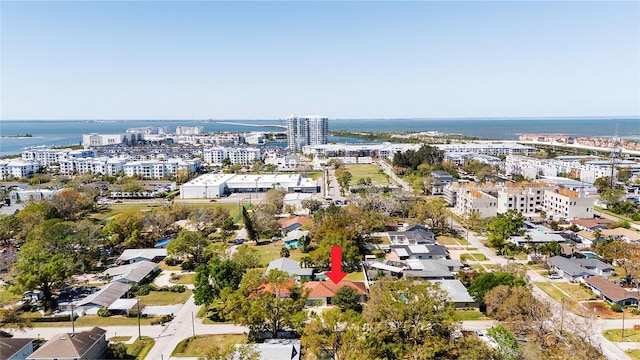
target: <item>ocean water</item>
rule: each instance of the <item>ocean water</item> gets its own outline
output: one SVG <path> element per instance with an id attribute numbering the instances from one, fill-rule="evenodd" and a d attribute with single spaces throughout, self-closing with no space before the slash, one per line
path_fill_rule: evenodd
<path id="1" fill-rule="evenodd" d="M 545 118 L 543 119 L 337 119 L 329 121 L 329 129 L 362 132 L 374 131 L 383 132 L 403 132 L 436 131 L 448 134 L 458 134 L 503 140 L 516 140 L 519 135 L 527 133 L 560 134 L 575 136 L 604 137 L 612 137 L 617 132 L 621 138 L 640 141 L 640 118 Z M 95 133 L 120 133 L 131 127 L 168 126 L 173 132 L 177 126 L 204 126 L 205 131 L 216 132 L 286 131 L 281 127 L 286 124 L 280 120 L 170 120 L 165 121 L 153 120 L 110 121 L 96 120 L 60 120 L 52 121 L 30 120 L 2 120 L 0 126 L 0 156 L 20 153 L 23 147 L 43 145 L 55 146 L 60 145 L 74 145 L 82 142 L 82 134 Z M 34 136 L 29 138 L 6 137 L 27 134 Z"/>

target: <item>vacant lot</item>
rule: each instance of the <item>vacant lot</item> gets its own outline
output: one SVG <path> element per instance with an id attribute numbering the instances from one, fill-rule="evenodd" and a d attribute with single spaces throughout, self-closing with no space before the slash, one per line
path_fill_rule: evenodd
<path id="1" fill-rule="evenodd" d="M 284 245 L 284 241 L 278 241 L 262 245 L 255 245 L 253 244 L 247 245 L 251 248 L 256 250 L 260 259 L 261 266 L 266 268 L 270 262 L 281 257 L 280 252 Z M 298 249 L 290 249 L 290 254 L 289 258 L 293 260 L 299 260 L 304 254 Z"/>
<path id="2" fill-rule="evenodd" d="M 487 259 L 485 255 L 480 253 L 465 253 L 460 255 L 460 261 L 464 262 L 465 261 L 487 261 Z"/>
<path id="3" fill-rule="evenodd" d="M 361 164 L 357 164 L 355 165 L 351 164 L 349 165 L 345 165 L 346 170 L 352 174 L 352 180 L 349 185 L 357 185 L 359 179 L 366 179 L 367 177 L 371 178 L 372 185 L 388 185 L 387 177 L 386 176 L 377 165 Z"/>
<path id="4" fill-rule="evenodd" d="M 183 275 L 179 275 L 178 279 L 176 280 L 171 279 L 170 282 L 177 284 L 194 284 L 195 274 L 181 274 Z"/>
<path id="5" fill-rule="evenodd" d="M 103 206 L 100 211 L 91 215 L 91 217 L 100 221 L 118 214 L 129 211 L 143 212 L 160 211 L 168 211 L 164 208 L 170 203 L 167 203 L 163 200 L 157 200 L 157 202 L 149 205 L 136 203 L 131 204 L 127 203 L 117 204 L 112 204 L 107 206 Z M 238 213 L 238 205 L 231 203 L 213 203 L 204 202 L 200 203 L 183 203 L 173 205 L 175 206 L 181 206 L 189 209 L 193 209 L 217 207 L 221 207 L 230 212 L 230 216 L 235 217 Z"/>
<path id="6" fill-rule="evenodd" d="M 219 349 L 223 350 L 230 346 L 246 342 L 246 335 L 203 335 L 194 337 L 192 337 L 184 340 L 177 345 L 172 354 L 172 357 L 196 357 L 201 358 L 205 356 L 216 347 Z"/>
<path id="7" fill-rule="evenodd" d="M 152 291 L 147 295 L 142 296 L 138 297 L 142 305 L 173 305 L 185 303 L 191 294 L 191 290 L 187 290 L 182 293 L 167 291 Z"/>

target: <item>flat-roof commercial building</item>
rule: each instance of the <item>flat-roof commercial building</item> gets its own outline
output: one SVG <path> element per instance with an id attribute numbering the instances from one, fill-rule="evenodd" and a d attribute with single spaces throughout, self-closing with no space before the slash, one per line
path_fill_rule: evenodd
<path id="1" fill-rule="evenodd" d="M 257 175 L 231 174 L 205 174 L 182 185 L 181 186 L 181 198 L 185 199 L 194 198 L 214 198 L 219 197 L 233 193 L 241 193 L 264 192 L 274 188 L 281 188 L 290 193 L 315 193 L 319 192 L 319 187 L 315 180 L 303 177 L 299 174 Z"/>

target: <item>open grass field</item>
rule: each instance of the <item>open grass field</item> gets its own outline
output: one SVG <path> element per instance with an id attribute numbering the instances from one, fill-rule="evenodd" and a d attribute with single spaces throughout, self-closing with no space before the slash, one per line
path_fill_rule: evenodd
<path id="1" fill-rule="evenodd" d="M 130 340 L 131 338 L 131 336 L 115 336 L 108 339 L 109 342 L 125 342 Z"/>
<path id="2" fill-rule="evenodd" d="M 185 303 L 191 294 L 191 290 L 188 290 L 182 293 L 167 291 L 152 291 L 147 295 L 139 296 L 140 302 L 143 305 L 172 305 Z"/>
<path id="3" fill-rule="evenodd" d="M 377 165 L 363 164 L 349 164 L 345 166 L 346 170 L 353 175 L 350 185 L 356 185 L 359 179 L 366 179 L 367 177 L 371 178 L 372 185 L 388 185 L 387 178 Z"/>
<path id="4" fill-rule="evenodd" d="M 158 211 L 165 211 L 165 207 L 168 203 L 163 200 L 158 200 L 153 205 L 132 203 L 112 204 L 102 207 L 100 211 L 91 215 L 91 218 L 101 221 L 105 219 L 124 212 L 131 211 L 141 212 Z M 221 203 L 199 202 L 197 203 L 177 203 L 173 206 L 182 206 L 189 209 L 196 208 L 201 208 L 222 207 L 229 211 L 231 217 L 238 215 L 238 205 L 231 203 Z"/>
<path id="5" fill-rule="evenodd" d="M 604 337 L 610 341 L 615 342 L 640 342 L 640 331 L 635 331 L 630 328 L 625 328 L 624 335 L 624 339 L 622 336 L 622 329 L 610 329 L 603 332 Z"/>
<path id="6" fill-rule="evenodd" d="M 437 236 L 436 239 L 439 245 L 464 245 L 457 239 L 449 236 L 445 236 L 444 235 L 440 236 Z M 466 240 L 465 243 L 466 245 Z"/>
<path id="7" fill-rule="evenodd" d="M 465 253 L 460 255 L 460 261 L 464 262 L 465 261 L 487 261 L 487 259 L 485 255 L 480 253 Z"/>
<path id="8" fill-rule="evenodd" d="M 202 358 L 216 347 L 222 350 L 235 344 L 246 343 L 246 335 L 233 335 L 227 334 L 225 335 L 204 335 L 196 336 L 195 338 L 191 337 L 182 341 L 177 345 L 172 354 L 172 357 L 197 357 Z"/>
<path id="9" fill-rule="evenodd" d="M 318 180 L 322 178 L 322 171 L 312 171 L 314 172 L 309 172 L 305 174 L 305 176 L 314 180 Z"/>
<path id="10" fill-rule="evenodd" d="M 280 251 L 284 244 L 282 241 L 277 241 L 272 243 L 256 246 L 258 245 L 250 244 L 249 246 L 257 251 L 260 258 L 260 262 L 262 266 L 266 268 L 270 262 L 276 259 L 280 258 Z M 295 260 L 299 260 L 304 254 L 298 249 L 290 249 L 290 259 Z"/>
<path id="11" fill-rule="evenodd" d="M 144 359 L 155 344 L 155 340 L 149 337 L 143 336 L 135 340 L 133 344 L 126 344 L 127 350 L 127 354 L 133 356 L 137 359 Z"/>
<path id="12" fill-rule="evenodd" d="M 564 282 L 554 282 L 553 284 L 569 295 L 572 300 L 581 301 L 590 300 L 594 300 L 598 298 L 591 292 L 579 284 L 570 283 Z"/>
<path id="13" fill-rule="evenodd" d="M 358 271 L 358 272 L 349 273 L 346 277 L 345 275 L 345 280 L 358 281 L 363 281 L 365 280 L 364 275 L 362 271 Z"/>
<path id="14" fill-rule="evenodd" d="M 586 290 L 569 286 L 575 285 L 566 283 L 559 285 L 562 283 L 538 282 L 533 283 L 557 301 L 563 303 L 565 309 L 579 315 L 587 313 L 587 309 L 577 301 L 583 301 L 588 299 L 592 296 Z M 575 286 L 580 286 L 576 284 Z"/>
<path id="15" fill-rule="evenodd" d="M 456 310 L 454 314 L 454 318 L 456 321 L 479 320 L 491 320 L 491 319 L 481 312 L 476 310 Z"/>
<path id="16" fill-rule="evenodd" d="M 177 281 L 171 280 L 169 281 L 176 284 L 194 284 L 195 274 L 182 274 L 184 275 L 179 275 L 179 277 Z"/>
<path id="17" fill-rule="evenodd" d="M 131 317 L 131 318 L 120 316 L 105 317 L 91 316 L 82 316 L 75 320 L 75 327 L 88 326 L 92 327 L 95 326 L 134 326 L 138 324 L 137 318 Z M 52 327 L 59 328 L 63 331 L 67 330 L 71 330 L 72 326 L 70 320 L 65 322 L 32 322 L 32 327 Z M 141 318 L 141 325 L 151 325 L 153 318 Z"/>

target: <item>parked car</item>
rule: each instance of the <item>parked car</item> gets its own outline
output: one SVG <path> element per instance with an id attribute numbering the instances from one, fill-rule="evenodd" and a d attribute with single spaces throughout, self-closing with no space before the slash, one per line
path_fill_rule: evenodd
<path id="1" fill-rule="evenodd" d="M 562 276 L 556 273 L 553 273 L 548 275 L 548 278 L 551 279 L 557 280 L 558 279 L 562 279 Z"/>

